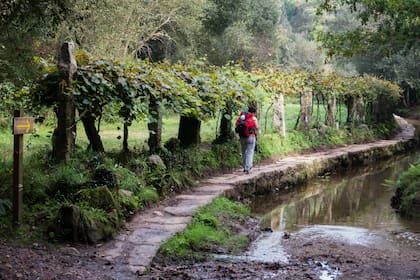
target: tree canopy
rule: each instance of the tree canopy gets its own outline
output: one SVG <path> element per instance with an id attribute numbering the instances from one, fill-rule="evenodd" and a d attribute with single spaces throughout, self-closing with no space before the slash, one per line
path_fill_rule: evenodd
<path id="1" fill-rule="evenodd" d="M 330 32 L 325 32 L 321 37 L 325 47 L 328 49 L 330 54 L 337 54 L 351 55 L 374 49 L 383 56 L 387 56 L 402 52 L 406 53 L 414 48 L 418 48 L 420 35 L 420 1 L 416 0 L 406 0 L 402 1 L 388 0 L 324 0 L 318 10 L 319 14 L 326 12 L 335 12 L 341 7 L 347 7 L 351 12 L 356 14 L 361 25 L 353 30 L 337 34 Z"/>

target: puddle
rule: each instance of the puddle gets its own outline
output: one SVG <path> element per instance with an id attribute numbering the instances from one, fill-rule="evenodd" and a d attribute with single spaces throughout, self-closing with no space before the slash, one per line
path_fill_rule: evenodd
<path id="1" fill-rule="evenodd" d="M 283 248 L 281 244 L 283 236 L 283 234 L 279 232 L 269 233 L 263 234 L 256 239 L 252 244 L 249 250 L 242 255 L 238 256 L 230 255 L 214 255 L 212 256 L 218 259 L 225 259 L 235 261 L 247 261 L 267 263 L 288 263 L 288 256 Z"/>
<path id="2" fill-rule="evenodd" d="M 332 268 L 325 262 L 319 262 L 320 268 L 321 266 L 320 273 L 320 280 L 334 280 L 338 278 L 341 274 L 339 270 L 337 269 Z"/>
<path id="3" fill-rule="evenodd" d="M 310 227 L 303 228 L 300 232 L 305 235 L 309 238 L 315 238 L 319 237 L 326 238 L 332 240 L 344 242 L 350 245 L 357 245 L 369 247 L 382 248 L 393 248 L 392 243 L 387 240 L 380 235 L 363 228 L 350 227 L 346 226 L 315 225 Z"/>
<path id="4" fill-rule="evenodd" d="M 270 263 L 271 262 L 275 263 L 277 262 L 288 263 L 288 257 L 282 246 L 283 233 L 279 232 L 273 232 L 271 233 L 262 234 L 258 239 L 254 241 L 246 255 L 247 258 L 253 261 L 257 261 Z"/>

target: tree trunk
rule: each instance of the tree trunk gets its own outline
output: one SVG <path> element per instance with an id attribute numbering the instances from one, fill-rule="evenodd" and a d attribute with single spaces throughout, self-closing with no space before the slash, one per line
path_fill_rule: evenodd
<path id="1" fill-rule="evenodd" d="M 197 117 L 185 116 L 181 116 L 180 121 L 178 135 L 178 139 L 180 142 L 181 147 L 185 147 L 193 145 L 198 145 L 200 142 L 200 135 L 201 121 L 196 118 Z"/>
<path id="2" fill-rule="evenodd" d="M 60 74 L 59 87 L 57 114 L 57 128 L 53 140 L 53 155 L 56 160 L 61 161 L 69 161 L 74 142 L 75 114 L 74 98 L 73 95 L 68 93 L 68 88 L 72 87 L 71 82 L 77 70 L 77 66 L 74 54 L 74 42 L 64 42 L 60 47 L 57 57 L 58 57 L 58 65 Z"/>
<path id="3" fill-rule="evenodd" d="M 355 98 L 352 96 L 348 96 L 346 100 L 347 112 L 347 116 L 346 123 L 349 125 L 353 125 L 354 114 L 355 110 L 355 101 L 354 103 Z"/>
<path id="4" fill-rule="evenodd" d="M 365 105 L 362 97 L 360 96 L 351 96 L 353 97 L 348 97 L 346 101 L 347 109 L 347 124 L 354 126 L 363 123 L 365 119 Z"/>
<path id="5" fill-rule="evenodd" d="M 337 108 L 336 101 L 336 96 L 334 95 L 327 98 L 327 112 L 326 121 L 326 125 L 330 127 L 335 127 L 336 123 L 336 106 Z"/>
<path id="6" fill-rule="evenodd" d="M 311 127 L 312 113 L 312 90 L 310 89 L 306 89 L 301 96 L 300 100 L 301 104 L 300 105 L 301 109 L 300 122 L 300 129 L 304 131 L 308 131 Z"/>
<path id="7" fill-rule="evenodd" d="M 361 124 L 365 122 L 365 105 L 363 99 L 363 97 L 359 96 L 357 96 L 354 101 L 355 105 L 354 106 L 355 110 L 354 121 L 356 125 Z"/>
<path id="8" fill-rule="evenodd" d="M 232 126 L 232 114 L 233 114 L 231 109 L 226 109 L 226 111 L 222 112 L 222 116 L 220 122 L 220 131 L 219 135 L 216 140 L 217 143 L 225 143 L 232 139 L 234 135 L 233 133 Z"/>
<path id="9" fill-rule="evenodd" d="M 279 133 L 283 136 L 286 136 L 285 112 L 284 105 L 284 95 L 280 92 L 279 97 L 279 98 L 274 104 L 273 124 L 274 130 Z"/>
<path id="10" fill-rule="evenodd" d="M 158 101 L 155 98 L 151 97 L 149 105 L 149 115 L 151 116 L 152 120 L 148 122 L 149 137 L 148 142 L 149 150 L 152 154 L 160 150 L 161 146 L 162 130 L 162 115 L 161 108 Z"/>
<path id="11" fill-rule="evenodd" d="M 104 152 L 104 147 L 97 129 L 96 130 L 95 123 L 95 118 L 89 114 L 80 118 L 83 124 L 86 135 L 89 141 L 90 147 L 93 151 L 98 152 Z"/>
<path id="12" fill-rule="evenodd" d="M 128 121 L 124 121 L 123 128 L 123 152 L 127 152 L 129 151 L 128 142 L 128 134 L 129 134 L 128 130 L 128 126 L 129 126 L 127 122 Z"/>

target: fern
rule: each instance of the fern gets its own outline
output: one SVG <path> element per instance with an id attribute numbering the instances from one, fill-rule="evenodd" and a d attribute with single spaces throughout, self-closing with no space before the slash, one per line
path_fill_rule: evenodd
<path id="1" fill-rule="evenodd" d="M 5 216 L 8 212 L 11 209 L 12 205 L 11 201 L 8 199 L 0 199 L 0 216 Z"/>

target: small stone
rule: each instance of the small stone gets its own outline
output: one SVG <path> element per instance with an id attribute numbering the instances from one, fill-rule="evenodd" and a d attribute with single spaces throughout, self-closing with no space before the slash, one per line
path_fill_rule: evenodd
<path id="1" fill-rule="evenodd" d="M 153 214 L 157 216 L 164 216 L 162 212 L 158 211 L 153 211 Z"/>
<path id="2" fill-rule="evenodd" d="M 62 253 L 62 254 L 75 256 L 79 256 L 80 254 L 80 253 L 76 248 L 72 247 L 63 247 L 58 250 Z"/>

